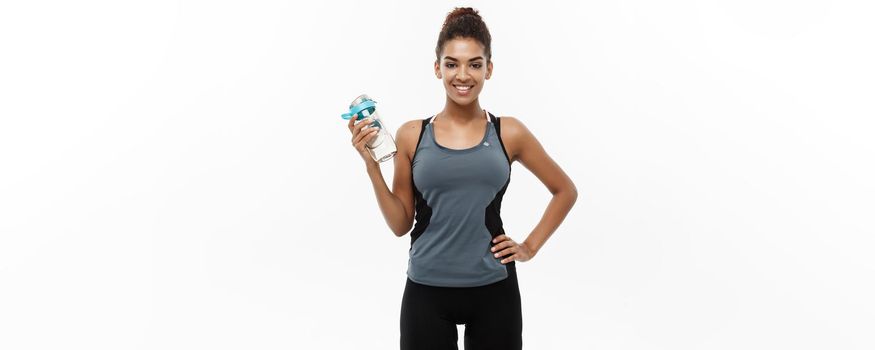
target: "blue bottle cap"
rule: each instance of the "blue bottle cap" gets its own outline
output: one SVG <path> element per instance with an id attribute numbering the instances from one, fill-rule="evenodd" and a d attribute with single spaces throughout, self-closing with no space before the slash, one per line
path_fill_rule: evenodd
<path id="1" fill-rule="evenodd" d="M 375 110 L 375 102 L 371 100 L 366 100 L 359 104 L 354 106 L 349 109 L 349 113 L 342 114 L 342 118 L 346 120 L 351 119 L 353 115 L 357 114 L 364 110 L 368 110 L 369 114 L 373 114 Z M 363 115 L 359 114 L 356 120 L 361 120 L 365 118 Z"/>

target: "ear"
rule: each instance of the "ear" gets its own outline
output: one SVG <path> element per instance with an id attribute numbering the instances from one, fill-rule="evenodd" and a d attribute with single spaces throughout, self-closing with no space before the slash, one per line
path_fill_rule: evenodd
<path id="1" fill-rule="evenodd" d="M 434 66 L 435 74 L 438 79 L 442 79 L 442 75 L 440 71 L 439 60 L 436 60 L 434 64 Z"/>
<path id="2" fill-rule="evenodd" d="M 489 79 L 491 77 L 493 69 L 493 64 L 491 60 L 487 63 L 487 73 L 485 79 Z"/>

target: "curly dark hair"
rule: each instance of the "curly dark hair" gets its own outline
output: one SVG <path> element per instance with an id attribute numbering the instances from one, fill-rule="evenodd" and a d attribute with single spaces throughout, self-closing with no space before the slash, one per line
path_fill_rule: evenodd
<path id="1" fill-rule="evenodd" d="M 443 48 L 446 42 L 455 38 L 471 38 L 477 40 L 484 48 L 485 58 L 487 62 L 491 62 L 491 36 L 487 27 L 476 9 L 469 7 L 456 7 L 453 11 L 449 12 L 445 20 L 437 42 L 437 45 L 435 50 L 437 59 L 439 62 Z"/>

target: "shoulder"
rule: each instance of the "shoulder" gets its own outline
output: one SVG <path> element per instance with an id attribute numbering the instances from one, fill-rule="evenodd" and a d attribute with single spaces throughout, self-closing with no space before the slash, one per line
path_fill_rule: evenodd
<path id="1" fill-rule="evenodd" d="M 501 134 L 502 138 L 512 142 L 516 141 L 518 143 L 532 136 L 531 132 L 521 120 L 513 116 L 501 116 L 500 119 Z"/>
<path id="2" fill-rule="evenodd" d="M 502 136 L 507 135 L 517 135 L 523 131 L 527 130 L 523 122 L 517 118 L 513 116 L 500 116 L 500 123 L 502 131 Z"/>
<path id="3" fill-rule="evenodd" d="M 522 150 L 535 138 L 523 122 L 519 119 L 513 116 L 501 116 L 500 121 L 501 137 L 510 155 L 513 160 L 517 159 Z"/>
<path id="4" fill-rule="evenodd" d="M 402 150 L 406 151 L 409 158 L 412 158 L 412 155 L 418 141 L 422 126 L 422 119 L 414 119 L 405 122 L 397 128 L 395 139 L 397 146 L 398 144 L 399 151 Z"/>
<path id="5" fill-rule="evenodd" d="M 405 122 L 400 126 L 396 132 L 396 141 L 400 142 L 405 140 L 409 141 L 411 139 L 417 140 L 422 126 L 422 119 L 414 119 Z"/>

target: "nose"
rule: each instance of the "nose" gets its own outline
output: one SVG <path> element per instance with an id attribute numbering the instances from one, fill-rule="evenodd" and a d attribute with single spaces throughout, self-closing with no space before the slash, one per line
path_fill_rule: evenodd
<path id="1" fill-rule="evenodd" d="M 466 81 L 468 77 L 466 70 L 466 68 L 462 67 L 457 74 L 457 78 L 462 81 Z"/>

